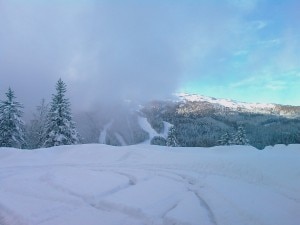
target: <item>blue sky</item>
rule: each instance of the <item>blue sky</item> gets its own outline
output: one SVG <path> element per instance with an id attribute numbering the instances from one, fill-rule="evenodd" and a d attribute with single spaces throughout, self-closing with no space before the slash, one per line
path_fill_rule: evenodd
<path id="1" fill-rule="evenodd" d="M 299 1 L 276 1 L 268 0 L 256 1 L 230 1 L 232 6 L 236 8 L 236 14 L 229 16 L 233 18 L 225 25 L 231 28 L 224 36 L 228 35 L 227 41 L 220 41 L 221 48 L 211 49 L 210 56 L 199 59 L 195 58 L 194 66 L 187 68 L 184 73 L 195 75 L 193 79 L 186 81 L 182 91 L 218 97 L 230 98 L 243 101 L 256 102 L 272 102 L 286 104 L 300 105 L 300 27 L 298 23 L 300 20 L 300 15 L 297 11 L 300 7 Z"/>
<path id="2" fill-rule="evenodd" d="M 300 27 L 300 2 L 296 0 L 155 0 L 148 1 L 128 0 L 18 0 L 0 0 L 0 96 L 2 96 L 9 86 L 15 91 L 20 100 L 26 106 L 33 106 L 38 104 L 42 98 L 50 99 L 55 83 L 60 77 L 67 83 L 69 95 L 74 106 L 80 108 L 88 107 L 106 101 L 117 101 L 121 99 L 151 100 L 165 98 L 176 92 L 182 91 L 222 98 L 228 98 L 249 102 L 267 102 L 300 105 Z"/>

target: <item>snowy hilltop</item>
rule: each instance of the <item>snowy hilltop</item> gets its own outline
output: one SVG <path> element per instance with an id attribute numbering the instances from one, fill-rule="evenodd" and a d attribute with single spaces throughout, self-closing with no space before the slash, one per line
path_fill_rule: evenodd
<path id="1" fill-rule="evenodd" d="M 144 145 L 118 147 L 99 145 L 84 145 L 62 146 L 30 151 L 8 148 L 0 148 L 0 225 L 7 225 L 80 225 L 84 224 L 91 225 L 166 225 L 170 224 L 191 225 L 260 225 L 298 225 L 300 220 L 300 188 L 299 145 L 269 147 L 261 151 L 249 146 L 237 146 L 206 148 L 178 148 Z"/>
<path id="2" fill-rule="evenodd" d="M 300 106 L 290 106 L 277 104 L 253 103 L 249 103 L 237 101 L 229 99 L 215 98 L 201 95 L 193 94 L 181 93 L 176 94 L 180 101 L 189 102 L 205 102 L 213 104 L 217 108 L 223 108 L 228 110 L 251 113 L 273 115 L 283 116 L 289 118 L 300 118 Z"/>

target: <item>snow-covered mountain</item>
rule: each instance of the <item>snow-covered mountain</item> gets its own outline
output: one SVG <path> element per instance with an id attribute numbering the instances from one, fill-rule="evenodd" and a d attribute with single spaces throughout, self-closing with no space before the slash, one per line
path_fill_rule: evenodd
<path id="1" fill-rule="evenodd" d="M 149 102 L 138 108 L 129 106 L 121 109 L 116 108 L 110 116 L 103 120 L 89 116 L 77 120 L 80 132 L 87 143 L 100 143 L 112 145 L 130 145 L 139 143 L 143 143 L 165 145 L 170 126 L 174 126 L 176 130 L 176 137 L 179 141 L 181 146 L 192 147 L 207 147 L 216 146 L 221 136 L 225 133 L 234 134 L 237 130 L 239 126 L 243 126 L 251 145 L 261 149 L 268 145 L 300 143 L 300 106 L 290 106 L 274 104 L 248 103 L 225 99 L 220 99 L 198 95 L 184 94 L 178 94 L 176 100 L 162 100 Z"/>
<path id="2" fill-rule="evenodd" d="M 290 118 L 295 118 L 300 117 L 300 106 L 292 106 L 276 104 L 253 103 L 249 103 L 243 102 L 227 99 L 217 98 L 199 95 L 195 94 L 179 93 L 175 95 L 182 101 L 185 102 L 199 102 L 197 103 L 205 102 L 211 104 L 217 108 L 234 111 L 241 112 L 257 113 L 264 114 L 269 114 L 287 117 Z"/>

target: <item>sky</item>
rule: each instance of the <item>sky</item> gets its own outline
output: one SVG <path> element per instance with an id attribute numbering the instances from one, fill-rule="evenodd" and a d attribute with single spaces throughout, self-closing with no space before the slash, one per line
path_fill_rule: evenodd
<path id="1" fill-rule="evenodd" d="M 296 0 L 153 0 L 48 0 L 0 0 L 0 95 L 2 99 L 9 86 L 13 89 L 19 101 L 29 109 L 39 104 L 42 98 L 50 101 L 52 95 L 55 91 L 55 83 L 61 77 L 67 85 L 68 95 L 75 109 L 88 109 L 104 103 L 126 100 L 143 101 L 168 98 L 175 92 L 187 92 L 221 98 L 228 98 L 248 102 L 262 102 L 300 105 L 300 18 L 300 2 Z"/>

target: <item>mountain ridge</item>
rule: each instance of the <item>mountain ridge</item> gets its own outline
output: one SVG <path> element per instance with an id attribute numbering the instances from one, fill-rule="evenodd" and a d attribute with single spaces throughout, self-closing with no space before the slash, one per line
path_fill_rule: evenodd
<path id="1" fill-rule="evenodd" d="M 269 114 L 281 116 L 291 118 L 296 118 L 300 117 L 300 106 L 286 105 L 274 103 L 251 103 L 234 100 L 230 99 L 220 98 L 211 97 L 197 94 L 179 93 L 174 95 L 181 101 L 188 102 L 207 102 L 216 105 L 221 106 L 233 111 L 248 112 L 256 113 Z"/>
<path id="2" fill-rule="evenodd" d="M 112 115 L 108 118 L 100 120 L 101 116 L 96 114 L 94 117 L 88 115 L 77 120 L 82 135 L 86 143 L 102 143 L 110 145 L 131 145 L 141 143 L 148 143 L 162 145 L 166 145 L 166 141 L 170 127 L 174 127 L 176 138 L 180 146 L 185 147 L 208 147 L 217 146 L 222 136 L 227 133 L 233 136 L 241 125 L 244 128 L 251 145 L 259 149 L 263 149 L 267 146 L 278 144 L 293 144 L 300 143 L 300 106 L 288 106 L 276 104 L 246 103 L 237 101 L 220 99 L 192 94 L 181 94 L 175 99 L 159 100 L 148 102 L 137 109 L 131 105 L 126 108 L 117 108 Z"/>

